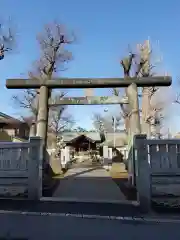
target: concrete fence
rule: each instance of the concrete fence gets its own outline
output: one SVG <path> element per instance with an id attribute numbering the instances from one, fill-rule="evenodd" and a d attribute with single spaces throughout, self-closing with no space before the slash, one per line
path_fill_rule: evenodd
<path id="1" fill-rule="evenodd" d="M 42 142 L 41 138 L 37 137 L 31 137 L 28 142 L 0 142 L 0 198 L 9 197 L 18 197 L 27 198 L 33 200 L 38 200 L 42 195 L 42 158 L 43 156 Z"/>
<path id="2" fill-rule="evenodd" d="M 135 185 L 137 190 L 138 196 L 138 200 L 143 210 L 147 211 L 151 208 L 151 204 L 153 200 L 160 203 L 165 204 L 169 203 L 171 206 L 171 202 L 179 202 L 180 206 L 180 145 L 180 139 L 165 139 L 161 140 L 151 139 L 147 139 L 145 135 L 136 135 L 134 137 L 132 149 L 131 153 L 132 159 L 131 163 L 132 167 L 129 171 L 132 175 L 132 170 L 133 168 L 135 179 Z"/>

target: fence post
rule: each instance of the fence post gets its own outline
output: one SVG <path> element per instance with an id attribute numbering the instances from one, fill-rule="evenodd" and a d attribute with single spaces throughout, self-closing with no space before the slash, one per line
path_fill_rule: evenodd
<path id="1" fill-rule="evenodd" d="M 128 181 L 130 185 L 134 187 L 136 186 L 135 171 L 135 166 L 134 151 L 134 146 L 133 141 L 134 137 L 132 137 L 132 139 L 128 146 L 128 156 L 127 163 L 128 177 Z"/>
<path id="2" fill-rule="evenodd" d="M 67 145 L 65 148 L 65 162 L 66 160 L 65 164 L 68 165 L 70 161 L 70 153 L 69 148 Z"/>
<path id="3" fill-rule="evenodd" d="M 104 145 L 106 146 L 103 146 L 103 167 L 106 169 L 108 169 L 109 157 L 108 146 Z"/>
<path id="4" fill-rule="evenodd" d="M 28 199 L 33 200 L 39 200 L 42 196 L 42 176 L 43 150 L 43 143 L 41 138 L 39 137 L 30 137 L 29 143 L 30 143 L 29 155 L 28 166 Z"/>
<path id="5" fill-rule="evenodd" d="M 140 207 L 143 212 L 149 212 L 151 208 L 151 189 L 150 172 L 150 168 L 148 160 L 148 153 L 146 141 L 146 135 L 135 135 L 134 138 L 134 142 L 135 154 L 134 158 L 135 162 L 135 172 L 136 180 L 137 194 L 138 200 L 140 204 Z"/>
<path id="6" fill-rule="evenodd" d="M 32 122 L 30 129 L 29 136 L 30 137 L 32 137 L 36 136 L 36 126 L 35 122 Z"/>

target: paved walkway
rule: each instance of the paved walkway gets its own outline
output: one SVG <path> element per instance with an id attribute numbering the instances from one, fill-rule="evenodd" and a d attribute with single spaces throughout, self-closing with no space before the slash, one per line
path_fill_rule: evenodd
<path id="1" fill-rule="evenodd" d="M 88 201 L 94 201 L 115 202 L 125 200 L 125 197 L 116 184 L 112 179 L 109 174 L 106 170 L 99 166 L 95 166 L 93 167 L 91 163 L 87 161 L 85 161 L 82 163 L 74 165 L 74 168 L 68 170 L 64 178 L 60 180 L 60 184 L 54 193 L 53 197 L 62 198 L 62 200 L 67 200 Z"/>

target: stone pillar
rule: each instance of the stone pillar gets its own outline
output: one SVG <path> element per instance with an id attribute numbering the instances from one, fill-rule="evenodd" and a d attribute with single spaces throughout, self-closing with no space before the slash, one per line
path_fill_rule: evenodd
<path id="1" fill-rule="evenodd" d="M 69 149 L 70 148 L 66 147 L 65 148 L 61 150 L 61 164 L 63 169 L 66 169 L 67 168 L 70 161 L 70 156 Z"/>
<path id="2" fill-rule="evenodd" d="M 112 166 L 112 161 L 113 155 L 112 148 L 108 148 L 108 162 L 109 160 L 108 166 L 108 170 L 110 170 Z"/>
<path id="3" fill-rule="evenodd" d="M 142 211 L 146 213 L 150 211 L 151 207 L 151 186 L 150 165 L 148 161 L 148 153 L 146 139 L 146 135 L 135 135 L 134 138 L 134 145 L 135 151 L 136 153 L 134 157 L 135 159 L 135 173 L 136 181 L 137 197 L 140 204 L 140 207 Z"/>
<path id="4" fill-rule="evenodd" d="M 29 142 L 30 146 L 29 149 L 30 149 L 29 153 L 28 172 L 28 199 L 31 200 L 40 200 L 40 199 L 42 196 L 42 166 L 43 154 L 43 150 L 42 139 L 39 137 L 31 137 Z"/>
<path id="5" fill-rule="evenodd" d="M 65 149 L 65 158 L 66 164 L 69 164 L 70 160 L 70 150 L 68 146 L 66 146 Z"/>
<path id="6" fill-rule="evenodd" d="M 111 159 L 112 152 L 112 148 L 109 149 L 108 146 L 103 146 L 103 164 L 104 168 L 108 170 L 109 169 L 109 165 L 112 164 L 112 157 Z"/>
<path id="7" fill-rule="evenodd" d="M 36 136 L 36 123 L 34 122 L 33 121 L 30 127 L 30 130 L 29 137 L 33 137 Z"/>
<path id="8" fill-rule="evenodd" d="M 140 116 L 139 109 L 138 90 L 137 86 L 136 84 L 132 84 L 127 88 L 127 92 L 130 110 L 129 119 L 130 124 L 128 138 L 128 175 L 129 183 L 135 186 L 136 182 L 135 171 L 136 170 L 135 168 L 134 149 L 134 142 L 133 144 L 134 138 L 132 137 L 136 134 L 140 134 L 141 132 Z"/>
<path id="9" fill-rule="evenodd" d="M 47 87 L 46 86 L 42 86 L 40 87 L 39 98 L 39 105 L 37 121 L 37 131 L 36 135 L 42 138 L 43 142 L 43 147 L 46 148 L 47 133 L 48 127 L 48 94 L 49 92 Z"/>
<path id="10" fill-rule="evenodd" d="M 49 91 L 47 87 L 46 86 L 42 86 L 40 87 L 39 96 L 38 114 L 37 119 L 37 129 L 36 136 L 38 136 L 42 138 L 43 150 L 43 168 L 50 167 L 46 164 L 49 164 L 49 160 L 47 156 L 48 156 L 46 149 L 47 139 L 48 121 L 48 103 Z"/>

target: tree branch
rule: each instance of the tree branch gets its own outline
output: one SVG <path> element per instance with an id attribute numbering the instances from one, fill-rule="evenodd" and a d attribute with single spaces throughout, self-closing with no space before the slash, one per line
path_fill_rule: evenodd
<path id="1" fill-rule="evenodd" d="M 64 67 L 72 58 L 72 53 L 67 50 L 67 46 L 74 42 L 74 35 L 68 34 L 64 27 L 60 24 L 54 23 L 46 25 L 42 33 L 38 35 L 37 39 L 39 44 L 40 52 L 40 56 L 39 60 L 35 62 L 32 71 L 29 72 L 29 77 L 35 81 L 42 79 L 51 79 L 61 71 L 65 69 Z M 32 114 L 36 120 L 37 118 L 38 110 L 39 94 L 39 90 L 25 90 L 23 95 L 19 95 L 13 96 L 13 101 L 14 99 L 15 104 L 22 108 L 28 109 L 31 116 Z M 60 92 L 56 97 L 62 98 L 65 94 Z M 53 97 L 51 89 L 49 91 L 49 97 Z"/>
<path id="2" fill-rule="evenodd" d="M 0 60 L 3 60 L 6 52 L 8 52 L 12 50 L 14 46 L 15 42 L 15 32 L 13 32 L 13 29 L 11 25 L 9 23 L 8 25 L 10 26 L 4 26 L 1 22 L 0 25 Z"/>

